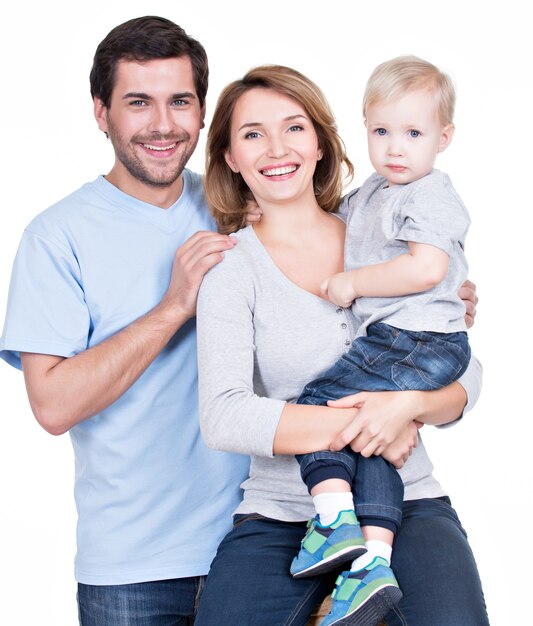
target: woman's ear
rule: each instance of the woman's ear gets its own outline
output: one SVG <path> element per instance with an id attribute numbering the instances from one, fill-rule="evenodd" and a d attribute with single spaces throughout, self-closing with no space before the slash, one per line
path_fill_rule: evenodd
<path id="1" fill-rule="evenodd" d="M 438 150 L 439 153 L 443 152 L 450 144 L 452 140 L 454 135 L 455 129 L 454 125 L 450 123 L 441 129 L 441 133 Z"/>
<path id="2" fill-rule="evenodd" d="M 224 154 L 225 159 L 227 164 L 233 172 L 237 173 L 240 171 L 239 170 L 231 155 L 231 152 L 227 149 Z"/>

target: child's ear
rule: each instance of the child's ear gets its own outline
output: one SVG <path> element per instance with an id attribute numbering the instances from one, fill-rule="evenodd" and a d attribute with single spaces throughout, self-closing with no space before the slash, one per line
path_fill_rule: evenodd
<path id="1" fill-rule="evenodd" d="M 455 132 L 455 128 L 453 124 L 449 124 L 441 129 L 441 133 L 438 150 L 439 153 L 444 151 L 448 147 L 452 140 Z"/>

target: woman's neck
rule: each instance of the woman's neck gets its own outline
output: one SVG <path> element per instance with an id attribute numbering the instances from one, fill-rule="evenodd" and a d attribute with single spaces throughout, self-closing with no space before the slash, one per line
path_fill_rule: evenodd
<path id="1" fill-rule="evenodd" d="M 321 296 L 320 286 L 325 279 L 338 272 L 343 271 L 343 249 L 345 226 L 341 220 L 320 208 L 315 202 L 305 207 L 283 207 L 278 204 L 274 207 L 262 207 L 264 212 L 260 222 L 254 225 L 254 231 L 274 262 L 285 276 L 294 283 L 308 292 Z"/>
<path id="2" fill-rule="evenodd" d="M 266 204 L 259 205 L 263 212 L 261 221 L 254 226 L 255 233 L 263 243 L 272 242 L 294 241 L 296 235 L 300 238 L 301 236 L 323 227 L 330 217 L 318 204 L 314 197 L 310 200 L 303 200 L 297 203 L 289 203 L 285 204 L 279 203 L 270 205 Z"/>

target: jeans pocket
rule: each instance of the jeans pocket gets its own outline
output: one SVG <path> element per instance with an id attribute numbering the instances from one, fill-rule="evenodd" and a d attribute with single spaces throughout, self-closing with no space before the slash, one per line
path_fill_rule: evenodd
<path id="1" fill-rule="evenodd" d="M 428 341 L 418 341 L 412 351 L 404 358 L 393 365 L 391 374 L 394 382 L 400 389 L 425 390 L 437 389 L 449 384 L 457 379 L 468 361 L 465 357 L 465 353 L 458 345 L 435 338 Z"/>
<path id="2" fill-rule="evenodd" d="M 265 519 L 264 516 L 257 513 L 251 513 L 247 514 L 237 514 L 233 516 L 233 529 L 237 528 L 245 523 L 249 521 Z"/>

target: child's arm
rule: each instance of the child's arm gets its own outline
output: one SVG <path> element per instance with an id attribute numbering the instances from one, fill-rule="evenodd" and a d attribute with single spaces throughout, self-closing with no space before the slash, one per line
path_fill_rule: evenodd
<path id="1" fill-rule="evenodd" d="M 398 256 L 386 262 L 367 266 L 358 269 L 336 274 L 323 283 L 321 287 L 324 296 L 337 305 L 345 307 L 350 306 L 355 299 L 362 296 L 371 297 L 390 297 L 403 296 L 428 290 L 440 283 L 446 276 L 448 269 L 448 254 L 436 246 L 425 244 L 409 242 L 409 252 Z"/>

